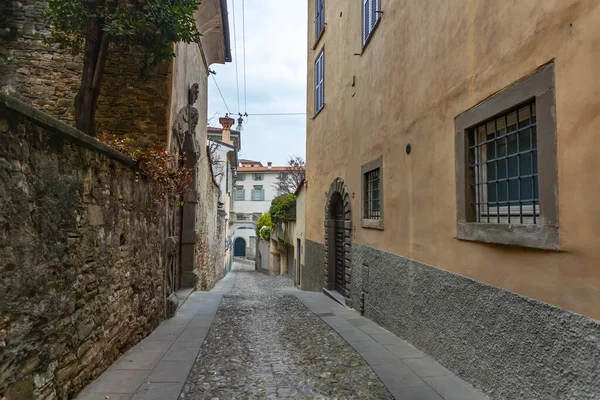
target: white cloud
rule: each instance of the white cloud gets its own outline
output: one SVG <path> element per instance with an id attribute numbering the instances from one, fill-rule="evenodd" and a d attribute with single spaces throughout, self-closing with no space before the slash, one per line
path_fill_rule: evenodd
<path id="1" fill-rule="evenodd" d="M 259 160 L 263 162 L 270 161 L 277 165 L 284 164 L 289 156 L 298 155 L 305 157 L 306 116 L 252 116 L 252 114 L 287 112 L 306 112 L 307 5 L 305 0 L 245 0 L 246 62 L 247 96 L 247 108 L 244 107 L 242 0 L 228 0 L 228 5 L 232 54 L 234 61 L 225 65 L 212 65 L 211 69 L 217 72 L 216 78 L 230 110 L 236 118 L 238 112 L 251 114 L 242 132 L 242 149 L 240 157 Z M 209 125 L 218 126 L 218 117 L 223 115 L 227 110 L 211 77 L 209 83 L 209 118 L 219 111 Z M 240 102 L 238 110 L 235 62 L 233 18 L 234 6 L 235 10 Z"/>

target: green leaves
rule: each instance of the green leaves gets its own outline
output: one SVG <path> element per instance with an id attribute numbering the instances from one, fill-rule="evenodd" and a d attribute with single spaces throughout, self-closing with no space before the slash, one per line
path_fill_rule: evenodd
<path id="1" fill-rule="evenodd" d="M 120 45 L 138 45 L 147 49 L 144 67 L 154 66 L 173 57 L 173 43 L 182 42 L 188 43 L 199 42 L 201 36 L 196 27 L 194 14 L 201 3 L 197 0 L 48 0 L 47 17 L 52 26 L 52 40 L 76 51 L 81 51 L 87 32 L 96 21 L 101 24 L 103 33 L 107 35 L 111 42 Z"/>
<path id="2" fill-rule="evenodd" d="M 276 222 L 282 221 L 290 217 L 291 210 L 295 205 L 296 196 L 294 194 L 288 193 L 279 196 L 273 199 L 270 207 L 269 214 L 271 215 L 271 219 Z"/>

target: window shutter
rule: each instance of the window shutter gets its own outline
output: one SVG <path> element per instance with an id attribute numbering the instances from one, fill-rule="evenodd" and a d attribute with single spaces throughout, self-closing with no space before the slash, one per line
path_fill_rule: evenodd
<path id="1" fill-rule="evenodd" d="M 370 9 L 370 5 L 371 1 L 369 0 L 363 0 L 363 44 L 365 44 L 370 32 L 370 14 L 371 16 Z"/>

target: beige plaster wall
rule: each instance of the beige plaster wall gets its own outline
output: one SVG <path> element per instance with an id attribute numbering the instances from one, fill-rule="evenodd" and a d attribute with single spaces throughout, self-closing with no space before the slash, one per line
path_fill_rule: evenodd
<path id="1" fill-rule="evenodd" d="M 325 47 L 325 107 L 319 115 L 307 121 L 307 178 L 313 190 L 307 193 L 306 206 L 306 233 L 309 240 L 324 243 L 323 213 L 328 187 L 337 176 L 342 177 L 354 197 L 352 201 L 354 224 L 357 228 L 355 242 L 391 252 L 482 281 L 595 318 L 600 318 L 600 215 L 598 208 L 600 181 L 595 175 L 600 169 L 600 160 L 593 149 L 597 148 L 597 127 L 600 122 L 600 2 L 593 0 L 537 0 L 514 2 L 459 0 L 442 2 L 429 0 L 381 1 L 384 14 L 369 43 L 361 54 L 361 7 L 358 1 L 328 0 L 325 4 L 326 31 L 314 50 L 314 2 L 309 0 L 308 75 L 308 116 L 314 113 L 314 61 L 321 48 Z M 552 59 L 555 63 L 558 178 L 561 253 L 460 241 L 456 239 L 456 211 L 454 118 L 490 96 L 529 74 Z M 360 223 L 360 166 L 381 156 L 383 160 L 385 231 L 362 229 Z M 406 156 L 405 145 L 412 144 L 412 153 Z"/>

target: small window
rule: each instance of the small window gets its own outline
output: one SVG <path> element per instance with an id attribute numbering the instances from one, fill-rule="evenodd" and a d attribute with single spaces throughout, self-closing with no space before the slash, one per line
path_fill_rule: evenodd
<path id="1" fill-rule="evenodd" d="M 253 173 L 253 180 L 258 181 L 262 181 L 263 179 L 263 174 L 259 173 L 255 173 L 254 175 Z"/>
<path id="2" fill-rule="evenodd" d="M 324 30 L 325 25 L 324 18 L 324 4 L 325 0 L 316 0 L 316 6 L 315 11 L 316 9 L 315 20 L 315 43 L 319 39 Z"/>
<path id="3" fill-rule="evenodd" d="M 247 215 L 242 213 L 238 213 L 237 215 L 236 213 L 236 220 L 241 221 L 246 221 L 250 219 L 251 218 Z"/>
<path id="4" fill-rule="evenodd" d="M 235 188 L 235 200 L 238 201 L 244 201 L 245 199 L 245 191 L 242 185 Z"/>
<path id="5" fill-rule="evenodd" d="M 237 176 L 237 180 L 240 181 L 244 181 L 246 177 L 246 174 L 240 173 Z"/>
<path id="6" fill-rule="evenodd" d="M 362 25 L 363 31 L 363 46 L 366 45 L 376 25 L 380 18 L 380 0 L 363 0 L 363 21 Z"/>
<path id="7" fill-rule="evenodd" d="M 259 185 L 255 185 L 252 191 L 252 201 L 264 201 L 264 197 L 265 197 L 263 186 Z"/>
<path id="8" fill-rule="evenodd" d="M 554 88 L 554 65 L 550 64 L 456 117 L 456 139 L 457 229 L 457 239 L 554 250 L 559 250 L 556 150 L 556 132 Z"/>
<path id="9" fill-rule="evenodd" d="M 316 60 L 315 65 L 315 72 L 314 70 L 315 78 L 315 115 L 319 113 L 319 112 L 324 106 L 324 48 L 319 54 Z"/>
<path id="10" fill-rule="evenodd" d="M 382 157 L 379 158 L 361 167 L 362 177 L 362 225 L 364 228 L 383 229 L 383 202 Z"/>

